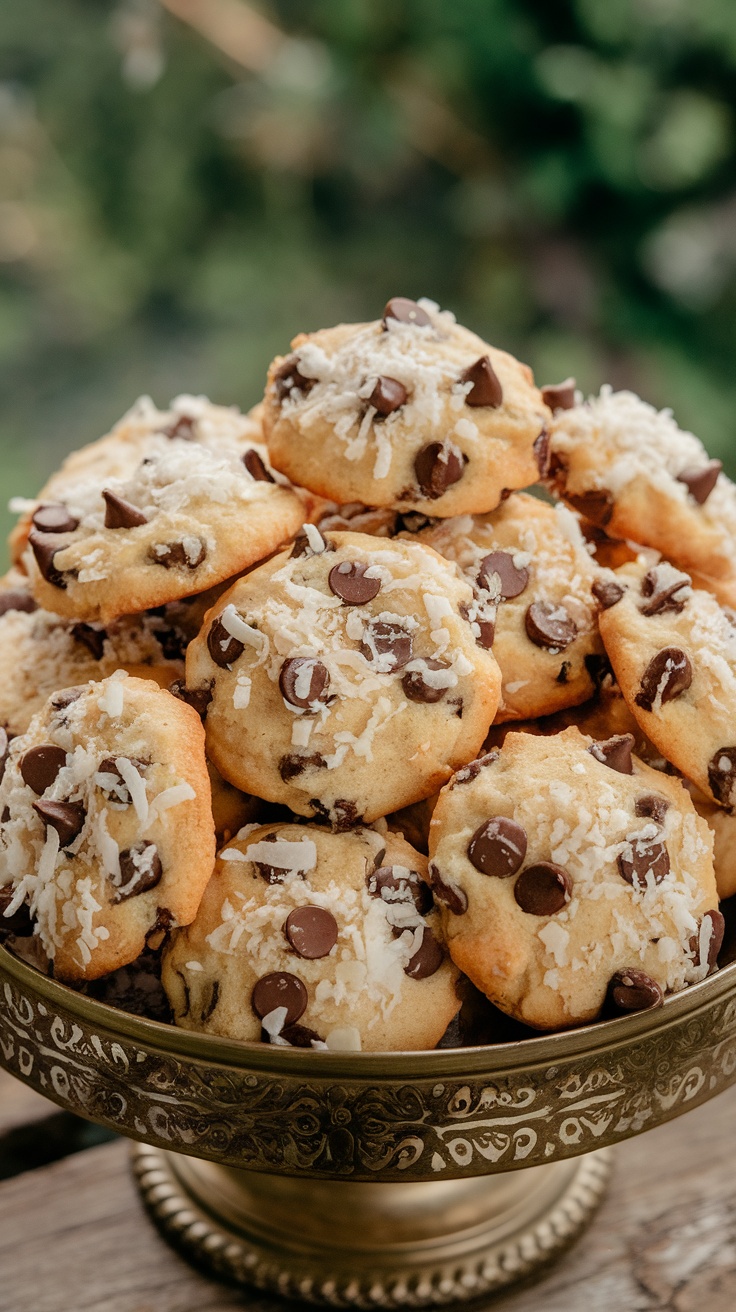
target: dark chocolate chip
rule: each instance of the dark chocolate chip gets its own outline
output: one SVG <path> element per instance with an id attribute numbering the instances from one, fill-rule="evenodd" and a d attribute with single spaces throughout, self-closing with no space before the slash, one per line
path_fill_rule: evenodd
<path id="1" fill-rule="evenodd" d="M 663 992 L 658 983 L 643 971 L 633 968 L 625 968 L 615 973 L 609 982 L 609 994 L 613 1003 L 618 1010 L 625 1012 L 634 1012 L 659 1007 L 663 1002 Z"/>
<path id="2" fill-rule="evenodd" d="M 713 490 L 723 466 L 720 460 L 712 459 L 703 467 L 687 467 L 677 476 L 677 480 L 686 485 L 690 494 L 699 505 L 703 505 Z"/>
<path id="3" fill-rule="evenodd" d="M 34 528 L 43 533 L 57 533 L 61 534 L 73 532 L 79 526 L 79 520 L 72 516 L 65 505 L 55 503 L 42 505 L 37 508 L 32 517 L 32 521 Z"/>
<path id="4" fill-rule="evenodd" d="M 480 563 L 477 579 L 479 585 L 493 592 L 492 580 L 494 575 L 500 580 L 500 595 L 503 600 L 514 598 L 523 592 L 529 582 L 529 570 L 524 566 L 517 566 L 511 553 L 500 550 L 495 550 L 484 557 Z"/>
<path id="5" fill-rule="evenodd" d="M 0 781 L 3 778 L 7 762 L 9 749 L 9 744 L 10 740 L 7 732 L 4 728 L 0 726 Z"/>
<path id="6" fill-rule="evenodd" d="M 421 658 L 421 668 L 406 672 L 402 678 L 402 689 L 407 699 L 413 702 L 428 704 L 434 704 L 440 701 L 447 694 L 448 686 L 436 686 L 425 678 L 425 672 L 432 670 L 447 670 L 451 667 L 448 662 L 435 658 L 426 658 Z"/>
<path id="7" fill-rule="evenodd" d="M 131 803 L 131 797 L 128 788 L 116 763 L 120 758 L 107 757 L 102 760 L 98 767 L 98 773 L 112 776 L 114 782 L 107 788 L 101 786 L 101 791 L 111 803 L 128 807 Z M 125 758 L 140 772 L 145 771 L 150 762 L 137 758 Z"/>
<path id="8" fill-rule="evenodd" d="M 389 300 L 384 309 L 382 319 L 383 327 L 387 328 L 387 320 L 392 319 L 404 324 L 409 324 L 419 327 L 431 325 L 429 316 L 415 301 L 401 297 L 394 297 Z"/>
<path id="9" fill-rule="evenodd" d="M 661 839 L 635 837 L 627 843 L 628 850 L 621 853 L 618 858 L 618 867 L 621 877 L 628 883 L 642 891 L 648 887 L 650 875 L 655 884 L 660 884 L 670 871 L 670 860 L 666 845 Z"/>
<path id="10" fill-rule="evenodd" d="M 328 583 L 333 594 L 341 598 L 346 604 L 363 605 L 374 599 L 379 593 L 381 586 L 381 578 L 367 576 L 366 572 L 371 566 L 358 562 L 344 561 L 332 567 L 328 576 Z"/>
<path id="11" fill-rule="evenodd" d="M 422 938 L 419 948 L 415 951 L 404 969 L 405 974 L 411 978 L 419 980 L 431 977 L 439 970 L 445 958 L 445 951 L 428 926 L 424 925 L 422 929 Z"/>
<path id="12" fill-rule="evenodd" d="M 68 847 L 76 838 L 82 830 L 85 822 L 86 814 L 84 807 L 80 804 L 58 801 L 42 801 L 33 803 L 34 809 L 47 826 L 55 829 L 59 836 L 59 841 L 62 848 Z"/>
<path id="13" fill-rule="evenodd" d="M 691 686 L 693 674 L 691 663 L 686 653 L 679 648 L 667 647 L 658 652 L 648 664 L 641 681 L 640 689 L 635 698 L 636 704 L 646 711 L 652 711 L 655 701 L 659 698 L 661 704 L 671 701 L 683 693 Z"/>
<path id="14" fill-rule="evenodd" d="M 250 448 L 242 455 L 242 462 L 250 476 L 256 481 L 271 483 L 275 483 L 275 479 L 268 469 L 261 456 L 255 448 Z"/>
<path id="15" fill-rule="evenodd" d="M 86 623 L 78 622 L 73 625 L 71 631 L 72 637 L 86 647 L 95 660 L 101 661 L 104 654 L 104 647 L 107 634 L 104 629 L 96 628 Z"/>
<path id="16" fill-rule="evenodd" d="M 108 529 L 127 529 L 139 526 L 147 523 L 147 518 L 138 508 L 108 489 L 102 489 L 102 496 L 106 504 L 104 525 Z"/>
<path id="17" fill-rule="evenodd" d="M 495 639 L 495 620 L 481 617 L 479 613 L 481 604 L 475 603 L 472 607 L 463 602 L 459 608 L 460 616 L 473 627 L 476 644 L 484 650 L 491 650 Z M 482 609 L 487 610 L 487 606 Z"/>
<path id="18" fill-rule="evenodd" d="M 309 768 L 324 768 L 326 764 L 324 757 L 317 753 L 309 755 L 297 754 L 289 754 L 282 756 L 279 762 L 279 772 L 282 779 L 286 784 Z"/>
<path id="19" fill-rule="evenodd" d="M 538 916 L 551 916 L 561 911 L 570 899 L 572 888 L 571 878 L 565 869 L 551 862 L 543 861 L 530 866 L 521 872 L 514 886 L 514 897 L 521 910 L 528 914 Z"/>
<path id="20" fill-rule="evenodd" d="M 690 586 L 691 581 L 688 575 L 678 576 L 675 580 L 668 583 L 662 583 L 659 569 L 655 567 L 647 572 L 641 582 L 641 594 L 649 600 L 638 608 L 645 617 L 667 612 L 681 613 L 686 604 L 687 598 L 679 596 L 682 590 Z"/>
<path id="21" fill-rule="evenodd" d="M 168 936 L 170 930 L 175 924 L 175 918 L 172 912 L 166 908 L 157 907 L 155 920 L 151 928 L 147 931 L 145 939 L 146 946 L 153 951 L 159 951 Z"/>
<path id="22" fill-rule="evenodd" d="M 576 381 L 574 377 L 569 377 L 561 383 L 556 385 L 546 385 L 541 388 L 541 394 L 544 402 L 551 410 L 569 410 L 575 407 L 575 399 Z"/>
<path id="23" fill-rule="evenodd" d="M 202 1009 L 200 1016 L 201 1022 L 205 1022 L 209 1020 L 218 1005 L 220 993 L 220 985 L 219 980 L 214 980 L 212 986 L 209 999 L 207 1003 Z"/>
<path id="24" fill-rule="evenodd" d="M 12 611 L 32 613 L 38 609 L 37 603 L 30 593 L 19 590 L 10 590 L 6 592 L 0 592 L 0 617 Z"/>
<path id="25" fill-rule="evenodd" d="M 183 414 L 178 417 L 168 426 L 160 430 L 162 434 L 170 439 L 178 439 L 186 441 L 196 440 L 198 425 L 198 421 L 194 416 Z"/>
<path id="26" fill-rule="evenodd" d="M 299 1024 L 291 1024 L 284 1027 L 281 1031 L 279 1037 L 285 1040 L 291 1047 L 306 1048 L 311 1048 L 314 1042 L 323 1042 L 320 1035 L 309 1027 Z"/>
<path id="27" fill-rule="evenodd" d="M 114 899 L 116 904 L 146 892 L 158 885 L 163 875 L 162 863 L 155 844 L 143 840 L 131 848 L 120 852 L 120 882 L 116 884 L 116 893 Z"/>
<path id="28" fill-rule="evenodd" d="M 414 472 L 421 492 L 427 499 L 434 500 L 442 496 L 448 489 L 462 478 L 465 471 L 465 458 L 453 447 L 441 442 L 433 442 L 420 449 L 414 461 Z"/>
<path id="29" fill-rule="evenodd" d="M 559 684 L 563 685 L 567 684 L 572 666 L 571 662 L 567 661 L 563 661 L 561 665 L 555 681 Z"/>
<path id="30" fill-rule="evenodd" d="M 278 1007 L 287 1008 L 284 1024 L 290 1025 L 299 1020 L 306 1008 L 308 1001 L 308 992 L 303 982 L 291 973 L 278 971 L 270 973 L 260 978 L 252 989 L 251 1004 L 256 1015 L 262 1019 Z"/>
<path id="31" fill-rule="evenodd" d="M 200 717 L 205 717 L 213 696 L 213 683 L 194 689 L 188 689 L 183 680 L 176 680 L 170 686 L 170 692 L 195 710 Z"/>
<path id="32" fill-rule="evenodd" d="M 66 765 L 67 753 L 60 747 L 53 744 L 44 744 L 27 750 L 20 758 L 19 766 L 21 775 L 25 783 L 40 797 L 55 781 L 60 770 Z"/>
<path id="33" fill-rule="evenodd" d="M 57 552 L 69 544 L 57 535 L 41 533 L 35 530 L 31 530 L 28 537 L 28 541 L 43 579 L 50 584 L 62 590 L 66 589 L 67 583 L 62 572 L 54 567 L 54 559 Z"/>
<path id="34" fill-rule="evenodd" d="M 563 605 L 542 600 L 532 603 L 528 608 L 525 615 L 525 627 L 528 638 L 537 646 L 556 651 L 563 650 L 576 639 L 578 631 L 575 623 Z"/>
<path id="35" fill-rule="evenodd" d="M 404 405 L 407 399 L 407 390 L 401 382 L 388 376 L 379 376 L 368 400 L 368 404 L 376 410 L 378 416 L 385 417 L 396 411 Z"/>
<path id="36" fill-rule="evenodd" d="M 207 554 L 206 544 L 198 538 L 196 550 L 188 552 L 182 542 L 156 543 L 149 549 L 148 558 L 152 563 L 167 569 L 178 568 L 193 570 L 199 567 L 205 559 Z"/>
<path id="37" fill-rule="evenodd" d="M 52 695 L 50 701 L 55 710 L 64 710 L 80 698 L 85 690 L 82 688 L 70 688 L 59 692 Z"/>
<path id="38" fill-rule="evenodd" d="M 606 489 L 596 490 L 592 489 L 584 494 L 575 494 L 565 493 L 565 499 L 582 515 L 597 525 L 604 527 L 611 519 L 613 512 L 613 499 L 610 493 Z"/>
<path id="39" fill-rule="evenodd" d="M 312 532 L 317 534 L 322 544 L 315 550 L 303 528 L 295 537 L 290 557 L 291 559 L 334 551 L 335 547 L 334 542 L 323 535 L 316 526 L 312 526 Z"/>
<path id="40" fill-rule="evenodd" d="M 378 660 L 379 668 L 384 672 L 394 672 L 404 667 L 412 659 L 413 642 L 411 634 L 400 624 L 387 621 L 374 621 L 366 627 L 360 649 L 361 653 L 368 662 Z"/>
<path id="41" fill-rule="evenodd" d="M 500 878 L 507 878 L 515 875 L 523 863 L 527 847 L 527 836 L 523 827 L 513 820 L 504 816 L 496 816 L 485 822 L 477 828 L 468 845 L 467 854 L 472 865 L 483 874 Z"/>
<path id="42" fill-rule="evenodd" d="M 333 829 L 337 832 L 345 832 L 364 822 L 359 812 L 356 803 L 351 800 L 337 798 L 329 815 Z"/>
<path id="43" fill-rule="evenodd" d="M 211 626 L 208 634 L 207 643 L 209 652 L 212 659 L 220 668 L 229 668 L 234 662 L 238 660 L 245 650 L 244 644 L 230 634 L 223 624 L 220 619 L 216 619 Z"/>
<path id="44" fill-rule="evenodd" d="M 550 436 L 548 430 L 543 428 L 533 443 L 533 447 L 540 478 L 544 478 L 548 475 L 550 468 Z"/>
<path id="45" fill-rule="evenodd" d="M 712 757 L 708 766 L 708 778 L 710 789 L 715 800 L 727 806 L 731 806 L 733 802 L 732 792 L 736 781 L 736 747 L 721 747 Z"/>
<path id="46" fill-rule="evenodd" d="M 428 875 L 432 891 L 437 902 L 443 905 L 453 914 L 457 916 L 464 915 L 468 908 L 468 899 L 464 890 L 447 882 L 441 875 L 436 865 L 430 861 L 428 869 Z"/>
<path id="47" fill-rule="evenodd" d="M 379 897 L 390 906 L 402 903 L 412 903 L 421 916 L 427 914 L 432 908 L 432 894 L 430 889 L 417 872 L 404 867 L 381 866 L 366 876 L 366 885 L 371 896 Z"/>
<path id="48" fill-rule="evenodd" d="M 601 578 L 595 580 L 591 586 L 592 593 L 603 609 L 609 609 L 620 601 L 624 594 L 625 588 L 614 580 Z"/>
<path id="49" fill-rule="evenodd" d="M 725 920 L 721 912 L 717 910 L 712 910 L 705 913 L 701 921 L 698 932 L 689 939 L 689 951 L 695 966 L 703 965 L 700 943 L 703 926 L 706 926 L 708 932 L 706 954 L 706 958 L 709 969 L 713 970 L 717 965 L 717 960 L 722 945 L 725 932 Z"/>
<path id="50" fill-rule="evenodd" d="M 635 803 L 635 816 L 642 818 L 649 818 L 658 824 L 662 824 L 666 813 L 669 808 L 669 802 L 663 797 L 657 795 L 649 794 L 638 798 Z"/>
<path id="51" fill-rule="evenodd" d="M 293 950 L 302 958 L 311 959 L 320 959 L 328 955 L 337 942 L 338 926 L 335 918 L 329 910 L 316 906 L 306 905 L 295 908 L 288 914 L 284 926 L 284 933 Z"/>
<path id="52" fill-rule="evenodd" d="M 460 374 L 459 382 L 463 384 L 472 383 L 471 389 L 465 398 L 465 402 L 468 406 L 497 408 L 503 404 L 503 391 L 501 383 L 494 370 L 489 355 L 481 357 Z"/>
<path id="53" fill-rule="evenodd" d="M 296 356 L 290 356 L 283 362 L 274 375 L 274 385 L 277 397 L 281 402 L 298 392 L 305 396 L 312 390 L 317 380 L 308 378 L 301 374 Z"/>
<path id="54" fill-rule="evenodd" d="M 453 787 L 459 784 L 470 782 L 476 778 L 484 768 L 493 764 L 499 759 L 499 754 L 498 750 L 493 749 L 481 755 L 456 772 L 451 785 Z"/>
<path id="55" fill-rule="evenodd" d="M 617 772 L 628 775 L 633 775 L 632 752 L 636 741 L 631 733 L 622 735 L 615 735 L 606 740 L 595 742 L 586 750 L 597 760 Z"/>
<path id="56" fill-rule="evenodd" d="M 304 657 L 287 658 L 282 664 L 279 676 L 279 687 L 284 700 L 294 706 L 308 710 L 317 703 L 326 701 L 330 680 L 329 672 L 323 663 L 316 659 Z"/>

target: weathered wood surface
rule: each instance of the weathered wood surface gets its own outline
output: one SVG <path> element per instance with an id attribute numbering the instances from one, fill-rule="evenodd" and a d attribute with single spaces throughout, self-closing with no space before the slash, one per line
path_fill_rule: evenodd
<path id="1" fill-rule="evenodd" d="M 692 1113 L 619 1148 L 614 1183 L 591 1228 L 575 1248 L 534 1285 L 492 1301 L 493 1312 L 701 1312 L 732 1312 L 736 1305 L 736 1175 L 732 1147 L 736 1116 L 736 1090 Z M 258 1312 L 277 1308 L 275 1301 L 223 1287 L 198 1274 L 169 1250 L 144 1215 L 129 1174 L 127 1144 L 115 1140 L 0 1182 L 0 1312 L 217 1312 L 246 1307 Z M 0 1074 L 0 1167 L 3 1141 L 31 1121 L 40 1135 L 58 1110 Z"/>

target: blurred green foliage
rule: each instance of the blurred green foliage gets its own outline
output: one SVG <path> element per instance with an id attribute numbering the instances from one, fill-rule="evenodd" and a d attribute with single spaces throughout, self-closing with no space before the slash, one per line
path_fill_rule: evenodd
<path id="1" fill-rule="evenodd" d="M 736 176 L 736 6 L 729 0 L 397 0 L 280 0 L 255 12 L 239 0 L 26 0 L 0 7 L 0 471 L 4 491 L 32 492 L 64 450 L 101 434 L 142 390 L 163 402 L 182 389 L 247 406 L 258 399 L 267 362 L 299 330 L 378 314 L 389 294 L 430 295 L 491 341 L 523 355 L 544 383 L 573 372 L 587 390 L 608 379 L 668 406 L 735 470 Z"/>

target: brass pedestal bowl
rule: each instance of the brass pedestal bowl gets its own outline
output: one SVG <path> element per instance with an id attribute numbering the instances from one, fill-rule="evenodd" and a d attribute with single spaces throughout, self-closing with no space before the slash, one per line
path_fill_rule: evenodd
<path id="1" fill-rule="evenodd" d="M 67 1109 L 134 1138 L 133 1167 L 147 1208 L 168 1239 L 210 1271 L 284 1296 L 337 1306 L 386 1307 L 442 1305 L 487 1294 L 529 1275 L 568 1245 L 588 1222 L 604 1190 L 614 1144 L 692 1109 L 736 1082 L 736 961 L 653 1010 L 567 1032 L 481 1047 L 398 1054 L 343 1054 L 244 1044 L 196 1035 L 120 1012 L 46 978 L 0 947 L 0 1060 L 5 1069 Z"/>

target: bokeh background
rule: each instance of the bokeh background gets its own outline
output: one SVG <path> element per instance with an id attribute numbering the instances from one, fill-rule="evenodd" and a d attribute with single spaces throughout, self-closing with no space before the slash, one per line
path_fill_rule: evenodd
<path id="1" fill-rule="evenodd" d="M 587 391 L 608 380 L 666 406 L 736 473 L 736 6 L 732 0 L 276 0 L 251 5 L 238 0 L 25 0 L 0 5 L 0 485 L 3 495 L 32 493 L 66 450 L 101 435 L 142 391 L 164 404 L 177 391 L 206 392 L 218 401 L 249 406 L 260 397 L 266 365 L 297 331 L 379 314 L 389 294 L 430 295 L 485 337 L 530 361 L 540 383 L 574 374 Z"/>

